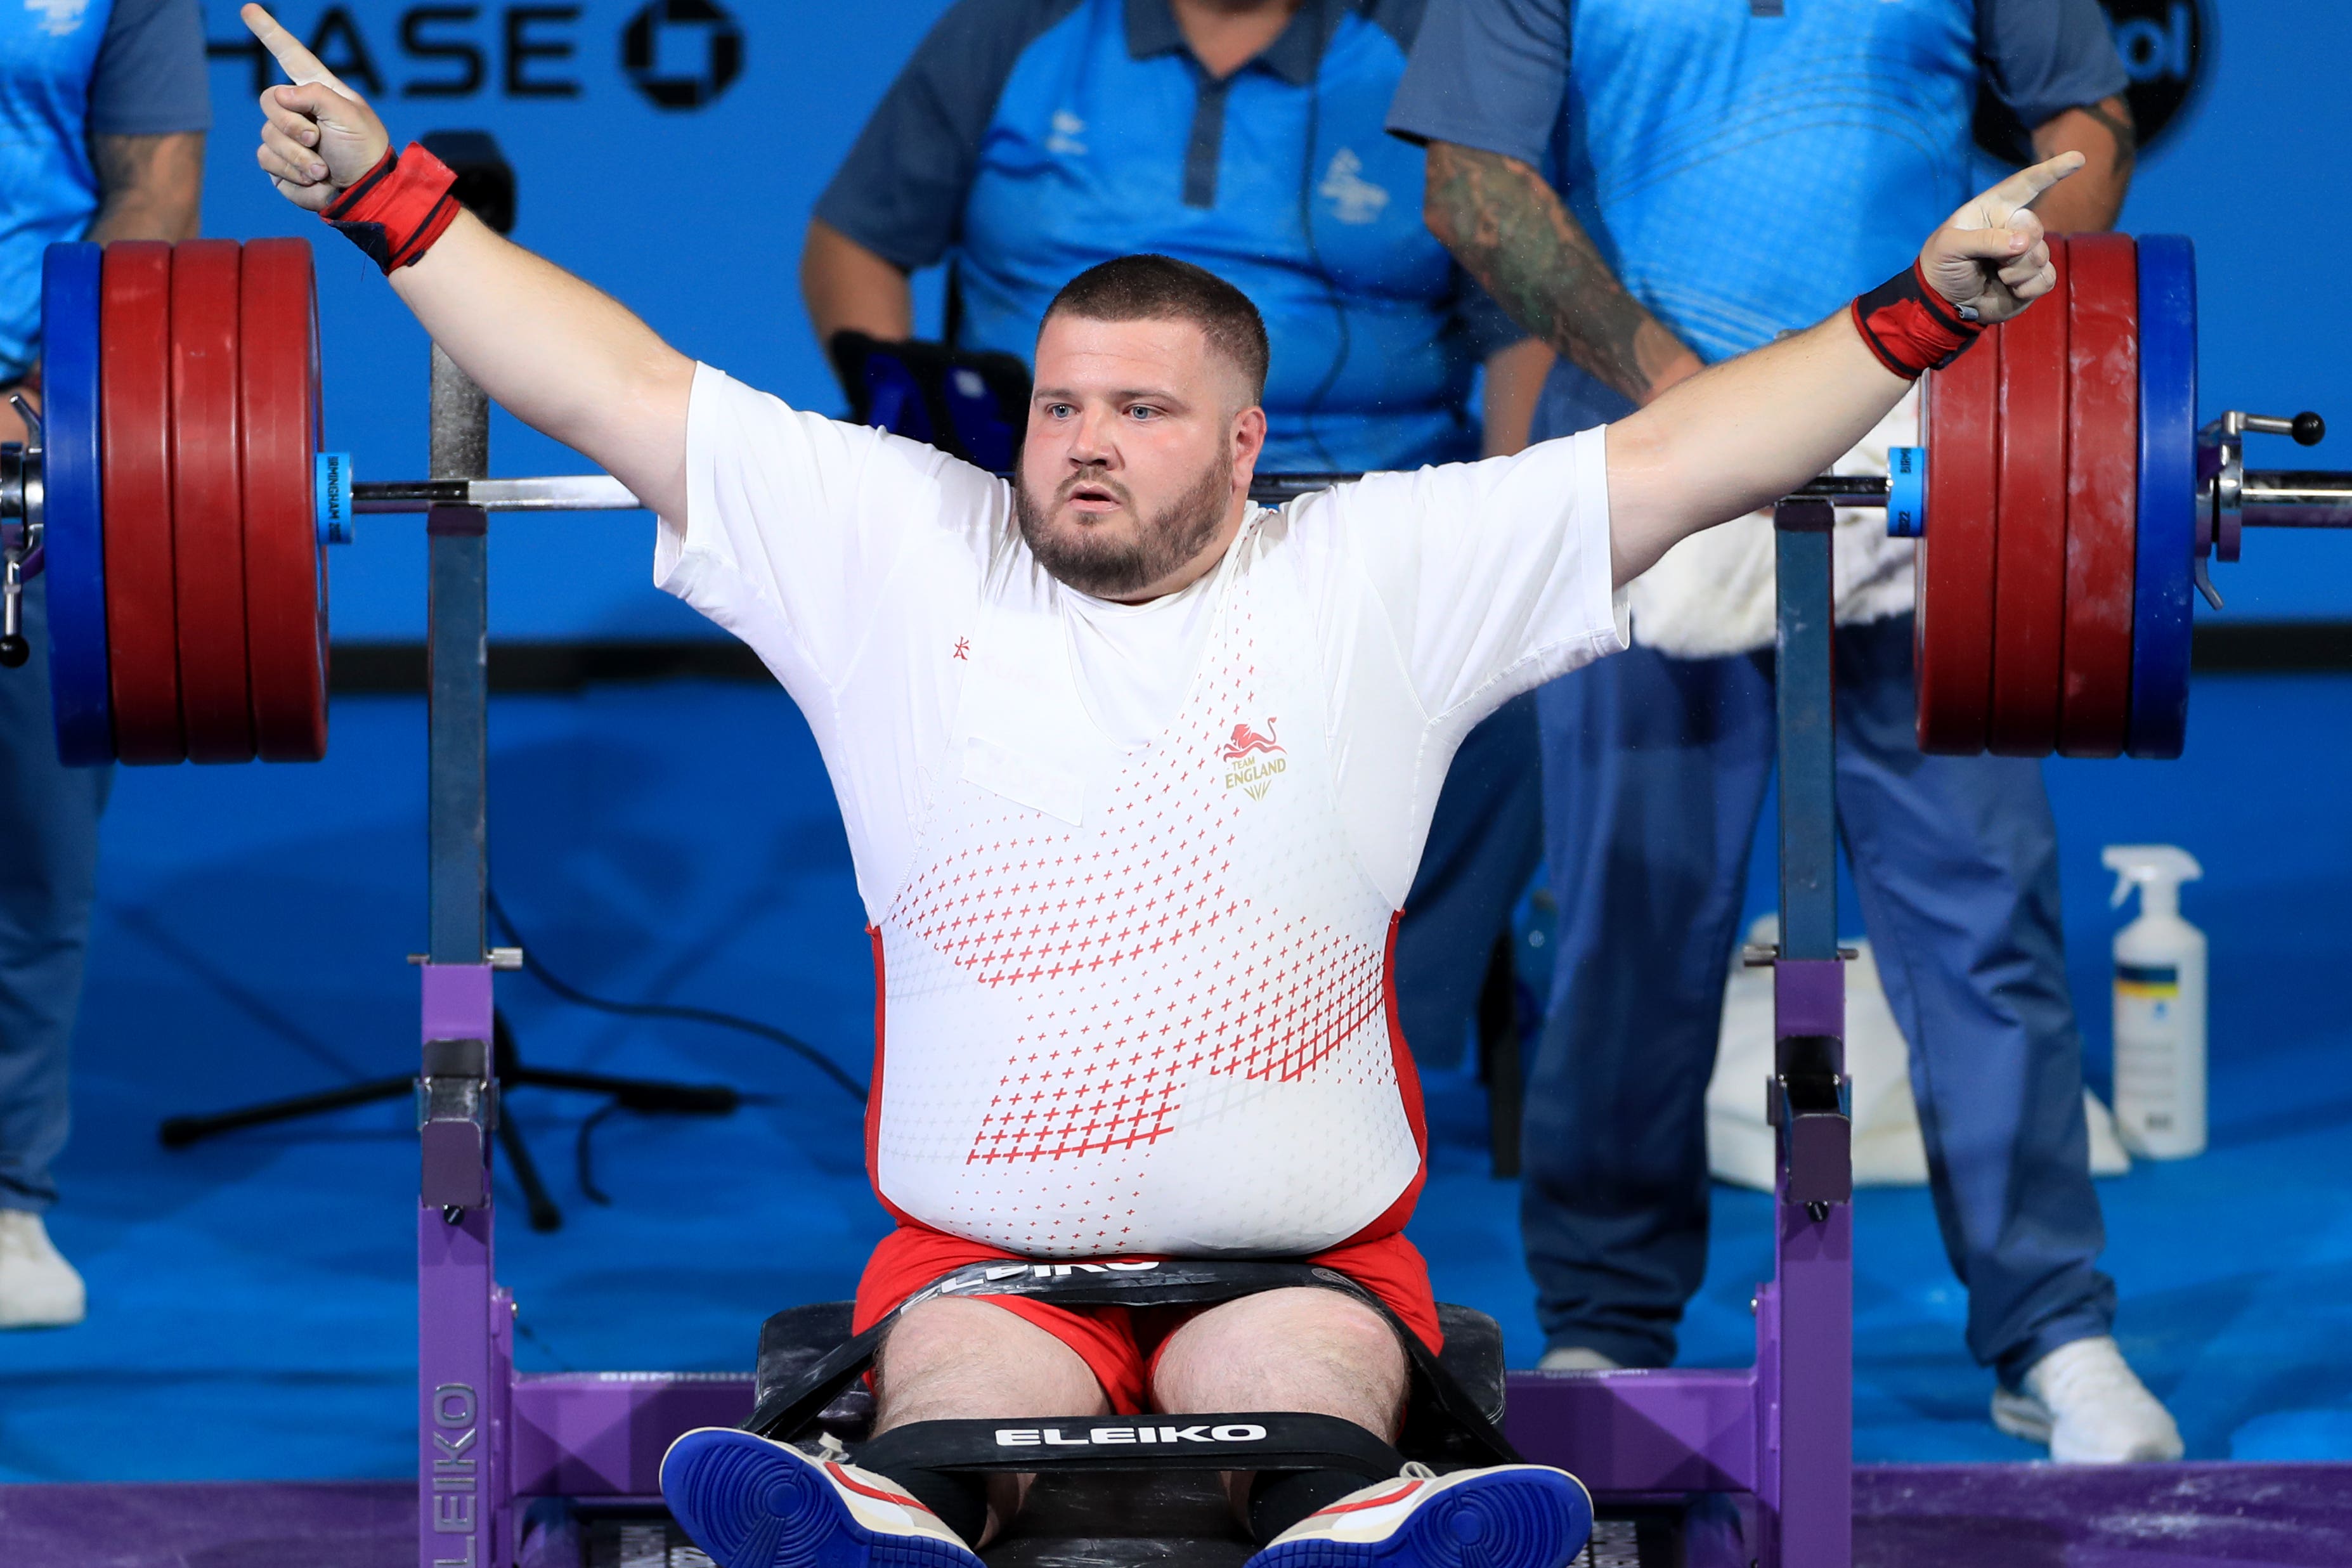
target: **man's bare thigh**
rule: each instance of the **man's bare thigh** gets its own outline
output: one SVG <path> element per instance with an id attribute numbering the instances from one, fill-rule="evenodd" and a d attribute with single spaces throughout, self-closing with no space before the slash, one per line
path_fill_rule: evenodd
<path id="1" fill-rule="evenodd" d="M 1275 1290 L 1222 1304 L 1196 1315 L 1170 1336 L 1160 1352 L 1151 1389 L 1155 1407 L 1171 1413 L 1265 1410 L 1324 1414 L 1351 1420 L 1390 1441 L 1401 1426 L 1409 1367 L 1394 1329 L 1376 1310 L 1338 1291 L 1309 1287 Z"/>
<path id="2" fill-rule="evenodd" d="M 1107 1415 L 1110 1407 L 1092 1371 L 1075 1351 L 1045 1330 L 998 1305 L 981 1300 L 942 1298 L 906 1309 L 888 1333 L 877 1360 L 877 1432 L 923 1420 Z"/>

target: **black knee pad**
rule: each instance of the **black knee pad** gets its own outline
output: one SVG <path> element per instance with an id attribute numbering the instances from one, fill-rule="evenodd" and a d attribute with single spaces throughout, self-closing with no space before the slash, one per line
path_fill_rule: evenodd
<path id="1" fill-rule="evenodd" d="M 1303 1519 L 1372 1482 L 1363 1476 L 1336 1469 L 1289 1472 L 1258 1472 L 1254 1479 L 1249 1497 L 1248 1521 L 1253 1537 L 1263 1546 Z"/>
<path id="2" fill-rule="evenodd" d="M 987 1484 L 985 1475 L 910 1468 L 877 1470 L 905 1489 L 969 1544 L 976 1547 L 986 1527 L 988 1510 Z"/>

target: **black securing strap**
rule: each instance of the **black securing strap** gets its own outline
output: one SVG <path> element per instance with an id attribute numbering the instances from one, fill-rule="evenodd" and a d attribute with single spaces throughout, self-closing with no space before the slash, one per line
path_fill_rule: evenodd
<path id="1" fill-rule="evenodd" d="M 1412 1390 L 1398 1449 L 1433 1465 L 1481 1466 L 1525 1462 L 1427 1346 L 1375 1294 L 1335 1270 L 1297 1262 L 1173 1260 L 1155 1262 L 982 1262 L 952 1271 L 913 1295 L 885 1318 L 843 1343 L 793 1384 L 768 1392 L 741 1428 L 782 1442 L 802 1440 L 828 1405 L 870 1366 L 898 1312 L 942 1296 L 1020 1296 L 1069 1307 L 1209 1305 L 1278 1289 L 1305 1287 L 1337 1291 L 1372 1308 L 1391 1325 L 1408 1358 Z M 1042 1444 L 1018 1469 L 1059 1465 Z M 1156 1469 L 1160 1464 L 1108 1465 L 1087 1460 L 1091 1469 Z M 1355 1469 L 1339 1463 L 1292 1468 Z M 1329 1417 L 1297 1416 L 1284 1418 L 1323 1422 Z"/>
<path id="2" fill-rule="evenodd" d="M 1406 1462 L 1399 1452 L 1354 1422 L 1328 1416 L 1298 1413 L 1239 1413 L 1172 1416 L 1045 1417 L 1001 1420 L 932 1420 L 894 1428 L 859 1448 L 855 1463 L 892 1476 L 909 1470 L 1030 1472 L 1048 1468 L 1058 1471 L 1160 1471 L 1173 1469 L 1271 1471 L 1339 1469 L 1375 1482 L 1399 1475 Z"/>

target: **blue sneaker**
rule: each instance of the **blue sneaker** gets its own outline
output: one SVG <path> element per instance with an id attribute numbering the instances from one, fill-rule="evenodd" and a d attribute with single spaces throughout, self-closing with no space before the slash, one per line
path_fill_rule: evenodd
<path id="1" fill-rule="evenodd" d="M 983 1568 L 980 1558 L 930 1511 L 887 1477 L 732 1428 L 701 1428 L 685 1434 L 671 1446 L 661 1463 L 660 1486 L 673 1515 L 698 1547 L 723 1568 Z"/>
<path id="2" fill-rule="evenodd" d="M 1544 1466 L 1513 1465 L 1455 1471 L 1440 1477 L 1415 1464 L 1401 1478 L 1356 1491 L 1285 1531 L 1251 1559 L 1247 1568 L 1564 1568 L 1585 1546 L 1593 1521 L 1591 1499 L 1582 1484 L 1565 1471 Z"/>

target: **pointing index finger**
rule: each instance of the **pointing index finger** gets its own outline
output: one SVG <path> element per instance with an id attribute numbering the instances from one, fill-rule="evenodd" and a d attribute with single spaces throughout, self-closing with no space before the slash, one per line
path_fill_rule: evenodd
<path id="1" fill-rule="evenodd" d="M 350 89 L 300 41 L 284 28 L 269 12 L 257 3 L 242 5 L 239 17 L 297 86 L 318 83 L 349 95 Z"/>
<path id="2" fill-rule="evenodd" d="M 2081 152 L 2071 151 L 2020 171 L 1996 186 L 1994 193 L 2015 208 L 2026 207 L 2053 186 L 2080 170 L 2087 161 Z"/>

